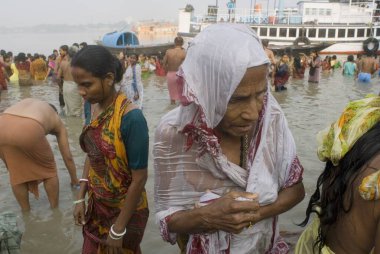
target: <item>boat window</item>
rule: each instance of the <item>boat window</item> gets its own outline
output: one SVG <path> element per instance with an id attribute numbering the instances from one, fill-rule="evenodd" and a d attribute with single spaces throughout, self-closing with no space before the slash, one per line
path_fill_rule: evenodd
<path id="1" fill-rule="evenodd" d="M 320 38 L 325 38 L 326 36 L 326 29 L 319 29 L 318 36 Z"/>
<path id="2" fill-rule="evenodd" d="M 349 31 L 347 33 L 347 37 L 355 37 L 355 29 L 350 29 L 346 30 Z"/>
<path id="3" fill-rule="evenodd" d="M 277 28 L 270 28 L 270 36 L 272 37 L 276 37 L 277 35 Z"/>
<path id="4" fill-rule="evenodd" d="M 296 37 L 297 35 L 296 36 L 297 29 L 295 28 L 290 28 L 289 31 L 289 37 Z"/>
<path id="5" fill-rule="evenodd" d="M 280 28 L 280 37 L 286 37 L 287 35 L 287 29 L 285 28 Z"/>
<path id="6" fill-rule="evenodd" d="M 357 32 L 357 37 L 364 37 L 365 35 L 365 29 L 358 29 Z"/>
<path id="7" fill-rule="evenodd" d="M 299 31 L 298 36 L 301 37 L 306 36 L 306 29 L 304 28 L 299 28 Z"/>
<path id="8" fill-rule="evenodd" d="M 380 36 L 380 28 L 377 28 L 376 31 L 376 36 Z"/>
<path id="9" fill-rule="evenodd" d="M 371 37 L 372 33 L 371 34 L 371 29 L 366 29 L 367 33 L 366 31 L 366 37 Z"/>
<path id="10" fill-rule="evenodd" d="M 116 43 L 116 45 L 123 45 L 123 36 L 125 34 L 123 34 L 121 35 L 120 35 Z"/>
<path id="11" fill-rule="evenodd" d="M 312 10 L 311 14 L 313 15 L 317 15 L 317 9 L 316 8 L 312 8 Z"/>
<path id="12" fill-rule="evenodd" d="M 305 13 L 306 15 L 310 15 L 310 8 L 305 8 Z"/>
<path id="13" fill-rule="evenodd" d="M 127 33 L 126 36 L 125 45 L 139 45 L 139 41 L 136 35 L 131 33 Z"/>
<path id="14" fill-rule="evenodd" d="M 310 28 L 312 29 L 309 29 L 308 37 L 315 38 L 316 36 L 316 29 L 314 28 Z"/>
<path id="15" fill-rule="evenodd" d="M 331 16 L 331 9 L 326 9 L 326 14 L 327 16 Z"/>
<path id="16" fill-rule="evenodd" d="M 258 27 L 251 27 L 256 33 L 258 31 Z"/>
<path id="17" fill-rule="evenodd" d="M 335 38 L 336 30 L 337 29 L 329 29 L 328 32 L 328 38 Z"/>
<path id="18" fill-rule="evenodd" d="M 263 27 L 261 27 L 260 30 L 260 36 L 267 36 L 268 32 L 268 29 Z"/>
<path id="19" fill-rule="evenodd" d="M 345 29 L 338 29 L 338 38 L 344 38 L 346 35 L 345 31 L 347 30 Z"/>
<path id="20" fill-rule="evenodd" d="M 320 10 L 319 8 L 319 15 L 325 15 L 325 9 L 321 8 Z"/>

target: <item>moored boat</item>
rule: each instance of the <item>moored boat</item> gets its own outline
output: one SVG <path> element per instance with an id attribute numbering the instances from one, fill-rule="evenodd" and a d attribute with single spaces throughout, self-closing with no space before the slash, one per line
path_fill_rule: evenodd
<path id="1" fill-rule="evenodd" d="M 174 47 L 174 43 L 169 43 L 151 44 L 141 45 L 137 36 L 134 32 L 130 31 L 113 31 L 115 32 L 108 33 L 103 36 L 102 40 L 95 42 L 99 45 L 106 47 L 112 54 L 117 55 L 122 51 L 127 55 L 134 54 L 138 54 L 136 55 L 143 54 L 149 56 L 154 55 L 163 57 L 167 49 Z"/>
<path id="2" fill-rule="evenodd" d="M 140 55 L 138 54 L 150 55 L 154 55 L 162 57 L 164 56 L 166 51 L 169 49 L 174 47 L 174 44 L 175 43 L 172 42 L 168 43 L 153 44 L 147 45 L 134 45 L 126 46 L 125 51 L 126 55 L 135 54 Z"/>
<path id="3" fill-rule="evenodd" d="M 371 39 L 373 44 L 377 44 L 380 39 L 380 0 L 365 1 L 361 0 L 343 0 L 337 1 L 331 0 L 299 1 L 296 8 L 284 8 L 284 0 L 277 0 L 278 5 L 270 9 L 268 4 L 265 10 L 260 4 L 256 4 L 254 8 L 247 9 L 237 8 L 221 8 L 217 6 L 209 6 L 207 14 L 195 14 L 193 8 L 180 9 L 179 20 L 179 35 L 189 38 L 193 37 L 208 26 L 214 23 L 224 22 L 243 23 L 248 25 L 257 32 L 261 39 L 266 39 L 270 41 L 269 47 L 275 50 L 289 47 L 295 51 L 306 49 L 306 53 L 313 48 L 316 50 L 322 50 L 329 47 L 334 44 L 346 45 L 343 54 L 347 54 L 370 51 L 377 53 L 378 47 L 368 47 L 367 39 Z M 339 54 L 339 50 L 328 50 L 327 52 L 334 52 Z M 298 47 L 301 45 L 310 45 L 307 47 Z M 358 48 L 351 45 L 362 45 Z"/>

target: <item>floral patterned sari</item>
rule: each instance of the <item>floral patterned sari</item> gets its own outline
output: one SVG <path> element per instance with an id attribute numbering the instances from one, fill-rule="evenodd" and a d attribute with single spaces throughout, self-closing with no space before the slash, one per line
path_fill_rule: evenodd
<path id="1" fill-rule="evenodd" d="M 111 105 L 94 120 L 84 127 L 83 131 L 80 138 L 81 147 L 87 154 L 90 162 L 90 166 L 88 178 L 88 207 L 86 213 L 86 223 L 83 229 L 84 240 L 83 253 L 104 253 L 105 245 L 111 225 L 115 222 L 119 214 L 125 198 L 128 193 L 128 189 L 132 181 L 132 175 L 131 171 L 128 167 L 126 148 L 122 139 L 120 128 L 122 118 L 126 109 L 131 102 L 124 95 L 120 93 L 113 104 Z M 148 218 L 148 205 L 145 191 L 144 191 L 138 204 L 136 210 L 132 215 L 126 227 L 127 231 L 123 239 L 123 253 L 140 253 L 140 243 L 142 239 Z"/>

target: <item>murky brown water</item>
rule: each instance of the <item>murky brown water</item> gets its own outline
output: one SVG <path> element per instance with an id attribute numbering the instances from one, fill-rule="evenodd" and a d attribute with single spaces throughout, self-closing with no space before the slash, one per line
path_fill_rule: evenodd
<path id="1" fill-rule="evenodd" d="M 316 133 L 337 118 L 348 101 L 360 98 L 369 93 L 378 93 L 380 89 L 379 80 L 375 79 L 369 84 L 356 83 L 352 78 L 343 77 L 339 71 L 330 75 L 323 75 L 320 84 L 308 84 L 306 80 L 296 80 L 290 81 L 287 92 L 275 93 L 276 97 L 282 106 L 296 141 L 298 153 L 301 161 L 305 168 L 304 183 L 308 194 L 302 203 L 280 217 L 281 230 L 286 231 L 286 239 L 290 242 L 294 242 L 302 229 L 294 225 L 303 219 L 306 204 L 309 198 L 310 193 L 314 190 L 317 177 L 323 168 L 323 164 L 317 159 L 315 137 Z M 32 211 L 27 215 L 21 214 L 17 203 L 12 193 L 6 168 L 0 161 L 0 212 L 9 211 L 17 213 L 20 228 L 24 233 L 22 240 L 22 253 L 60 254 L 73 253 L 80 253 L 82 242 L 81 228 L 74 225 L 72 213 L 72 202 L 76 196 L 69 186 L 70 180 L 59 152 L 56 140 L 53 136 L 48 136 L 56 157 L 60 182 L 60 207 L 53 211 L 49 208 L 47 197 L 40 184 L 40 200 L 35 200 L 31 197 Z M 144 113 L 148 121 L 150 133 L 150 150 L 152 147 L 154 130 L 161 116 L 173 108 L 169 104 L 168 93 L 165 78 L 152 76 L 144 81 Z M 154 220 L 153 185 L 153 167 L 152 156 L 149 160 L 149 177 L 146 188 L 148 192 L 151 212 L 149 221 L 142 244 L 142 251 L 147 254 L 168 253 L 178 253 L 177 247 L 163 242 L 160 237 L 157 225 Z M 28 97 L 40 98 L 58 106 L 57 95 L 58 91 L 57 87 L 45 84 L 40 86 L 26 87 L 20 87 L 16 85 L 10 85 L 9 90 L 1 94 L 0 111 L 21 99 Z M 72 151 L 78 168 L 78 176 L 81 176 L 84 159 L 84 155 L 79 146 L 78 139 L 82 124 L 82 119 L 62 117 L 68 129 Z"/>

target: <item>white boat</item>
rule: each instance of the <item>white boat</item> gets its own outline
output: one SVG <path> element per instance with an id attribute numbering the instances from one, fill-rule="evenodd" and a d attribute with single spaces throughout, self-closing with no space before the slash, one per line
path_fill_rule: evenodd
<path id="1" fill-rule="evenodd" d="M 222 8 L 215 6 L 209 6 L 206 14 L 196 14 L 193 9 L 188 6 L 184 9 L 181 9 L 179 15 L 179 35 L 188 38 L 194 37 L 198 33 L 211 24 L 219 22 L 225 22 L 244 23 L 249 25 L 257 32 L 261 39 L 269 39 L 271 48 L 278 49 L 289 47 L 293 49 L 303 51 L 298 45 L 309 45 L 308 49 L 316 49 L 322 53 L 327 54 L 355 54 L 368 52 L 376 54 L 379 48 L 380 32 L 380 0 L 365 1 L 361 0 L 331 0 L 299 1 L 296 8 L 284 8 L 284 0 L 277 0 L 278 5 L 270 10 L 268 5 L 263 9 L 261 4 L 257 4 L 252 8 L 248 9 L 232 8 Z"/>

